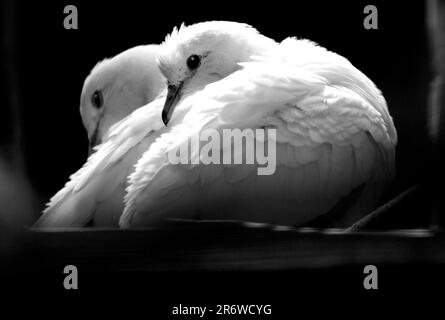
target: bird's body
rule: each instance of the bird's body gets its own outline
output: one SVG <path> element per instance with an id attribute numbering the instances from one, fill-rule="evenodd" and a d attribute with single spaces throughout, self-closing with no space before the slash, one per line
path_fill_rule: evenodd
<path id="1" fill-rule="evenodd" d="M 207 22 L 175 30 L 160 47 L 159 66 L 168 83 L 166 98 L 161 98 L 137 110 L 111 129 L 104 143 L 98 147 L 83 168 L 71 177 L 71 181 L 53 198 L 38 226 L 82 226 L 99 212 L 124 228 L 153 226 L 171 218 L 230 219 L 292 225 L 300 225 L 339 212 L 333 221 L 335 225 L 346 226 L 375 206 L 394 175 L 394 160 L 397 135 L 383 96 L 371 81 L 344 58 L 306 40 L 287 39 L 280 43 L 261 35 L 254 29 L 246 25 L 228 22 Z M 263 129 L 276 129 L 276 169 L 273 175 L 257 175 L 258 165 L 234 164 L 173 164 L 167 156 L 195 136 L 210 128 L 220 132 L 225 129 Z M 190 153 L 190 160 L 197 157 L 197 153 Z M 125 193 L 125 210 L 121 201 Z"/>
<path id="2" fill-rule="evenodd" d="M 245 25 L 227 22 L 209 22 L 175 30 L 161 47 L 160 66 L 169 83 L 169 92 L 162 119 L 169 125 L 138 162 L 135 170 L 130 177 L 125 210 L 120 220 L 121 227 L 140 227 L 156 225 L 169 218 L 232 219 L 290 225 L 300 225 L 339 211 L 332 223 L 338 226 L 347 226 L 376 206 L 379 199 L 393 177 L 396 137 L 396 131 L 382 95 L 372 82 L 346 59 L 306 40 L 287 39 L 279 44 L 257 33 L 255 29 Z M 236 165 L 172 164 L 167 155 L 169 151 L 175 150 L 192 136 L 208 129 L 241 129 L 246 128 L 276 128 L 276 170 L 274 174 L 261 176 L 257 174 L 257 165 Z M 181 110 L 176 119 L 177 110 Z"/>
<path id="3" fill-rule="evenodd" d="M 161 94 L 166 82 L 157 67 L 158 45 L 146 45 L 132 48 L 110 59 L 104 60 L 97 65 L 85 81 L 81 99 L 81 113 L 83 122 L 88 132 L 91 147 L 101 143 L 82 168 L 70 177 L 70 181 L 53 197 L 35 227 L 62 227 L 83 226 L 93 220 L 95 226 L 117 226 L 118 220 L 122 212 L 127 177 L 135 163 L 151 143 L 149 137 L 153 131 L 162 128 L 160 116 L 162 100 L 157 103 L 148 104 Z M 129 128 L 126 123 L 134 121 L 143 121 L 142 126 Z M 145 109 L 136 110 L 146 104 Z M 134 115 L 128 115 L 136 109 Z M 121 159 L 122 153 L 127 156 Z M 128 119 L 121 120 L 127 115 Z"/>

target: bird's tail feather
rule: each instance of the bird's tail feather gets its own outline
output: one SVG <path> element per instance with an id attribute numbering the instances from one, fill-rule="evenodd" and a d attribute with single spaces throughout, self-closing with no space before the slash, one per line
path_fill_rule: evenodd
<path id="1" fill-rule="evenodd" d="M 48 207 L 43 214 L 34 225 L 35 228 L 71 227 L 84 227 L 93 217 L 95 204 L 95 200 L 88 191 L 91 189 L 87 187 L 78 192 L 73 192 L 65 196 L 63 201 L 61 201 L 54 206 Z"/>

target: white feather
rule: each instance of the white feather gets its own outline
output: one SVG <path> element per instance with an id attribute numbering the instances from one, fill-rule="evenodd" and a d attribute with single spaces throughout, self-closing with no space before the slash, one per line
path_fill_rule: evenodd
<path id="1" fill-rule="evenodd" d="M 125 200 L 126 206 L 120 221 L 121 227 L 137 227 L 154 225 L 169 217 L 195 217 L 234 219 L 296 225 L 302 224 L 330 211 L 344 198 L 363 185 L 370 186 L 364 194 L 367 199 L 358 199 L 362 215 L 376 205 L 378 197 L 383 193 L 394 171 L 394 148 L 397 141 L 396 131 L 382 95 L 372 82 L 344 58 L 308 41 L 288 38 L 279 45 L 271 44 L 270 50 L 251 48 L 253 57 L 239 62 L 241 69 L 200 89 L 188 88 L 195 95 L 184 99 L 178 108 L 189 111 L 155 142 L 139 161 L 130 178 Z M 277 129 L 277 146 L 278 166 L 275 174 L 268 176 L 256 176 L 256 165 L 174 165 L 168 162 L 167 152 L 188 141 L 191 136 L 210 128 L 220 131 L 225 128 L 257 128 L 272 127 Z M 168 68 L 170 63 L 177 64 L 172 55 L 175 48 L 174 39 L 180 37 L 184 27 L 168 40 L 168 59 L 163 60 Z M 357 218 L 357 210 L 345 213 L 340 223 L 345 225 Z M 188 32 L 187 39 L 192 42 L 194 32 Z"/>
<path id="2" fill-rule="evenodd" d="M 165 81 L 157 67 L 158 46 L 150 45 L 132 48 L 112 58 L 100 62 L 86 79 L 82 93 L 81 104 L 82 119 L 88 131 L 93 131 L 94 122 L 98 122 L 97 115 L 101 117 L 100 139 L 102 143 L 89 158 L 82 168 L 72 175 L 64 187 L 52 197 L 43 213 L 35 227 L 52 227 L 83 226 L 94 218 L 95 225 L 116 226 L 123 209 L 123 200 L 127 177 L 137 160 L 150 145 L 152 133 L 163 127 L 160 114 L 163 103 L 162 98 L 139 109 L 143 105 L 152 101 L 160 95 L 165 85 Z M 104 105 L 99 109 L 91 105 L 90 96 L 96 89 L 102 89 L 104 97 Z M 110 131 L 105 130 L 111 126 Z"/>

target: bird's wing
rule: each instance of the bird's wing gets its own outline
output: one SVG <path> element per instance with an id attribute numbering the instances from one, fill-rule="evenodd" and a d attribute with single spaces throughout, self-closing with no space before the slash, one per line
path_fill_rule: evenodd
<path id="1" fill-rule="evenodd" d="M 360 91 L 373 95 L 380 92 L 370 92 L 360 83 L 348 86 L 330 76 L 333 72 L 323 74 L 281 58 L 277 59 L 259 59 L 253 62 L 243 63 L 243 69 L 218 82 L 208 85 L 200 94 L 182 123 L 160 137 L 139 161 L 130 178 L 125 200 L 126 206 L 120 221 L 122 227 L 151 225 L 163 218 L 183 216 L 196 210 L 185 210 L 190 203 L 196 203 L 197 197 L 207 199 L 201 208 L 209 208 L 210 216 L 215 209 L 211 203 L 226 206 L 228 202 L 237 204 L 239 209 L 244 204 L 246 210 L 233 210 L 239 219 L 290 224 L 300 224 L 332 209 L 340 199 L 367 181 L 383 179 L 393 173 L 395 130 L 392 123 L 379 108 L 387 109 L 382 97 L 372 97 L 384 103 L 377 108 Z M 176 165 L 169 163 L 167 153 L 187 142 L 191 136 L 210 128 L 221 131 L 226 128 L 277 128 L 276 140 L 277 170 L 272 176 L 258 176 L 256 165 Z M 223 191 L 229 196 L 220 198 L 222 203 L 216 202 Z M 372 190 L 369 197 L 375 199 L 378 192 Z M 239 202 L 233 201 L 236 197 L 244 200 Z M 191 158 L 200 156 L 192 153 Z M 250 199 L 255 199 L 256 206 Z"/>
<path id="2" fill-rule="evenodd" d="M 306 39 L 297 40 L 296 38 L 286 38 L 278 47 L 278 53 L 270 58 L 291 64 L 312 72 L 324 78 L 331 84 L 342 87 L 345 87 L 355 92 L 364 99 L 376 109 L 387 124 L 388 133 L 392 142 L 397 144 L 397 133 L 392 118 L 389 113 L 386 102 L 381 92 L 370 79 L 354 66 L 344 57 L 319 46 L 315 43 Z M 258 57 L 259 59 L 264 61 L 264 58 Z"/>
<path id="3" fill-rule="evenodd" d="M 92 219 L 95 210 L 98 203 L 108 201 L 109 196 L 119 188 L 124 189 L 127 176 L 138 159 L 150 144 L 151 133 L 164 127 L 160 116 L 164 99 L 159 99 L 136 110 L 131 114 L 110 128 L 106 142 L 96 147 L 94 152 L 89 158 L 82 168 L 72 175 L 64 187 L 52 197 L 41 217 L 36 223 L 36 227 L 82 226 Z"/>

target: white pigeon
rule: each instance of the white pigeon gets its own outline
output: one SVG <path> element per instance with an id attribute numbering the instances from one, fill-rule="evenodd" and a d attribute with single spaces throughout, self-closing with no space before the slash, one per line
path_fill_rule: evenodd
<path id="1" fill-rule="evenodd" d="M 80 111 L 83 123 L 87 131 L 90 145 L 90 150 L 103 142 L 110 127 L 127 116 L 136 109 L 154 100 L 165 86 L 165 82 L 157 66 L 156 59 L 160 45 L 141 45 L 129 49 L 109 59 L 105 59 L 97 64 L 86 79 L 83 86 L 80 103 Z"/>
<path id="2" fill-rule="evenodd" d="M 161 135 L 137 163 L 135 171 L 130 175 L 125 201 L 126 205 L 119 223 L 124 228 L 154 226 L 170 218 L 228 219 L 298 226 L 324 217 L 334 226 L 347 226 L 375 207 L 394 175 L 394 163 L 397 134 L 384 98 L 373 82 L 343 57 L 327 50 L 310 41 L 288 38 L 279 43 L 258 33 L 255 29 L 245 24 L 216 21 L 175 28 L 160 47 L 159 66 L 168 82 L 168 92 L 162 116 L 170 129 Z M 225 128 L 275 128 L 277 132 L 276 144 L 277 164 L 275 174 L 259 176 L 255 165 L 199 165 L 173 164 L 167 158 L 168 151 L 176 150 L 193 135 L 210 128 L 221 130 Z"/>
<path id="3" fill-rule="evenodd" d="M 101 143 L 82 168 L 70 177 L 70 181 L 53 197 L 35 226 L 40 228 L 57 227 L 75 227 L 84 226 L 93 220 L 95 226 L 118 226 L 118 220 L 122 212 L 126 178 L 131 171 L 134 164 L 149 144 L 139 143 L 147 135 L 163 126 L 160 116 L 163 101 L 150 103 L 164 91 L 166 82 L 157 66 L 158 45 L 147 45 L 131 48 L 110 59 L 105 60 L 96 65 L 86 80 L 82 92 L 80 108 L 83 122 L 88 132 L 91 147 Z M 128 127 L 128 123 L 132 124 L 134 119 L 136 123 L 142 123 L 141 127 L 134 126 L 134 131 Z M 122 152 L 127 157 L 121 161 L 119 157 L 112 157 Z M 129 116 L 130 113 L 141 106 L 145 107 Z"/>

